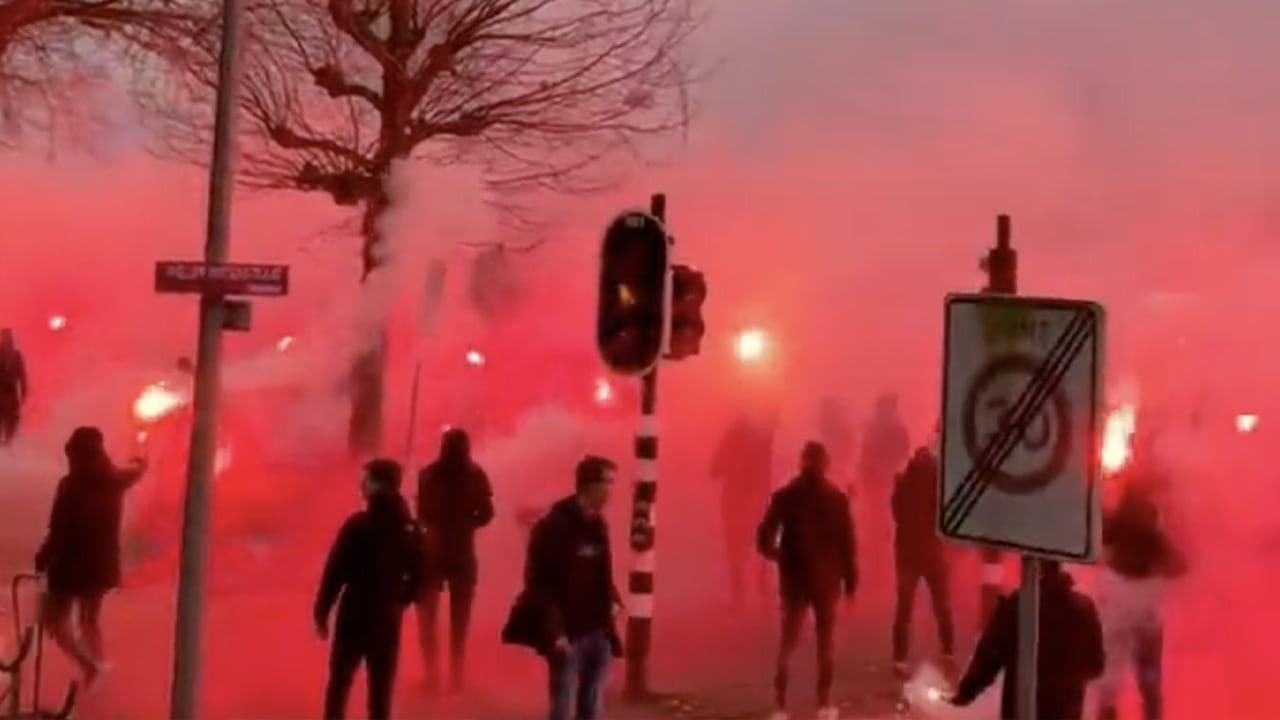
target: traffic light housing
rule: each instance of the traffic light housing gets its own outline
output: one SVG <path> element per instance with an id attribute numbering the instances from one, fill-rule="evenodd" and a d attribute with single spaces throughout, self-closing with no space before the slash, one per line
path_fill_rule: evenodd
<path id="1" fill-rule="evenodd" d="M 618 374 L 637 376 L 645 374 L 656 364 L 662 351 L 666 321 L 666 291 L 669 257 L 668 237 L 663 223 L 651 214 L 636 211 L 623 214 L 613 221 L 606 231 L 602 248 L 597 321 L 597 346 L 605 365 Z"/>
<path id="2" fill-rule="evenodd" d="M 671 327 L 668 357 L 673 360 L 678 360 L 699 354 L 701 341 L 705 332 L 705 325 L 702 315 L 702 308 L 707 296 L 707 286 L 703 273 L 684 265 L 673 265 L 671 271 L 672 296 L 671 307 Z"/>

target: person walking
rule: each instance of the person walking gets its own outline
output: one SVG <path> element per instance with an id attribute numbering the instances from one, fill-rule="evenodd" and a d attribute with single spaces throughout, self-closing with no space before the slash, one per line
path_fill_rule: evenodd
<path id="1" fill-rule="evenodd" d="M 767 504 L 772 485 L 773 444 L 775 429 L 771 423 L 745 413 L 736 418 L 725 430 L 712 459 L 711 478 L 719 486 L 719 503 L 731 605 L 739 610 L 748 604 L 748 576 L 752 576 L 756 594 L 763 600 L 769 593 L 768 565 L 753 558 L 752 550 L 754 530 L 760 514 Z"/>
<path id="2" fill-rule="evenodd" d="M 24 356 L 17 347 L 12 328 L 0 329 L 0 446 L 9 445 L 16 436 L 20 423 L 21 411 L 29 396 L 29 386 Z"/>
<path id="3" fill-rule="evenodd" d="M 831 689 L 834 677 L 834 632 L 840 595 L 851 601 L 857 588 L 858 576 L 854 530 L 848 496 L 826 477 L 829 460 L 824 446 L 816 442 L 808 442 L 802 452 L 799 475 L 773 494 L 757 533 L 757 545 L 761 554 L 778 564 L 782 607 L 781 636 L 774 677 L 776 710 L 772 720 L 786 720 L 790 662 L 796 648 L 805 615 L 812 610 L 816 633 L 818 675 L 817 680 L 818 720 L 838 720 L 838 711 L 831 703 Z"/>
<path id="4" fill-rule="evenodd" d="M 891 504 L 895 523 L 894 546 L 896 577 L 896 600 L 892 634 L 894 670 L 902 679 L 910 676 L 908 661 L 912 615 L 917 586 L 923 580 L 928 590 L 941 647 L 943 668 L 948 674 L 955 673 L 954 648 L 954 628 L 949 596 L 948 570 L 945 547 L 936 527 L 938 514 L 938 459 L 933 447 L 926 446 L 918 449 L 896 479 Z M 935 431 L 934 443 L 939 439 Z"/>
<path id="5" fill-rule="evenodd" d="M 478 578 L 478 562 L 475 546 L 475 532 L 491 523 L 495 513 L 490 482 L 484 470 L 472 459 L 470 436 L 462 428 L 451 428 L 443 434 L 438 458 L 421 471 L 418 478 L 417 516 L 424 532 L 426 566 L 418 603 L 419 638 L 428 692 L 438 692 L 440 685 L 438 642 L 439 607 L 442 594 L 447 590 L 449 598 L 450 664 L 450 689 L 458 693 L 465 689 L 465 659 L 468 634 Z"/>
<path id="6" fill-rule="evenodd" d="M 602 693 L 611 659 L 622 657 L 622 645 L 614 619 L 623 607 L 613 577 L 612 556 L 608 528 L 604 514 L 608 505 L 617 469 L 615 463 L 605 458 L 587 455 L 576 465 L 574 494 L 557 502 L 535 525 L 530 536 L 524 574 L 524 587 L 516 601 L 501 636 L 505 643 L 530 647 L 546 659 L 549 677 L 548 720 L 599 720 L 602 710 Z"/>
<path id="7" fill-rule="evenodd" d="M 107 453 L 102 433 L 98 428 L 85 426 L 74 429 L 64 447 L 69 471 L 58 483 L 50 515 L 47 534 L 35 557 L 35 569 L 46 577 L 41 616 L 42 626 L 57 646 L 75 663 L 82 675 L 86 689 L 92 686 L 100 673 L 108 667 L 100 621 L 104 597 L 121 583 L 121 527 L 125 496 L 147 470 L 145 460 L 133 459 L 125 468 L 116 468 Z"/>
<path id="8" fill-rule="evenodd" d="M 423 567 L 421 534 L 400 491 L 402 472 L 400 464 L 390 459 L 375 459 L 365 463 L 360 487 L 366 507 L 350 516 L 342 525 L 328 554 L 313 606 L 313 619 L 318 637 L 326 642 L 332 637 L 327 681 L 324 697 L 324 719 L 342 720 L 356 671 L 363 663 L 367 676 L 367 708 L 369 720 L 384 720 L 391 716 L 394 685 L 399 654 L 403 612 L 416 596 Z M 330 634 L 330 616 L 336 603 L 337 611 L 333 630 Z"/>

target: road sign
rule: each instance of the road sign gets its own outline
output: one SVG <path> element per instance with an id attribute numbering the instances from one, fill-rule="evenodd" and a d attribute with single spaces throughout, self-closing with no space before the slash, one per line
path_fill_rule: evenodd
<path id="1" fill-rule="evenodd" d="M 952 295 L 946 299 L 942 465 L 938 526 L 943 537 L 1058 559 L 1086 562 L 1096 560 L 1100 538 L 1099 450 L 1102 418 L 1101 373 L 1104 340 L 1102 307 L 1090 302 L 994 295 Z"/>
<path id="2" fill-rule="evenodd" d="M 288 294 L 289 278 L 289 267 L 284 265 L 240 264 L 233 263 L 213 264 L 197 261 L 158 261 L 155 266 L 155 290 L 159 293 L 209 293 L 217 295 L 262 296 L 283 296 Z"/>

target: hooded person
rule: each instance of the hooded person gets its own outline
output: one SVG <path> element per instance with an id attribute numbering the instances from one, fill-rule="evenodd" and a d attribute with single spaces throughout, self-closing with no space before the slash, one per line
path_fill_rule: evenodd
<path id="1" fill-rule="evenodd" d="M 1056 561 L 1042 561 L 1038 647 L 1036 677 L 1036 717 L 1057 720 L 1082 720 L 1087 685 L 1103 673 L 1105 658 L 1099 614 L 1090 598 L 1075 589 L 1072 577 Z M 1019 593 L 1015 591 L 1000 600 L 978 642 L 971 660 L 950 702 L 958 706 L 969 706 L 1003 673 L 1000 720 L 1017 720 L 1016 694 L 1020 669 L 1017 662 Z"/>
<path id="2" fill-rule="evenodd" d="M 895 523 L 894 544 L 896 579 L 896 602 L 892 634 L 894 671 L 904 678 L 909 675 L 908 654 L 910 639 L 910 626 L 917 587 L 923 580 L 929 592 L 945 668 L 949 673 L 954 671 L 954 628 L 949 595 L 949 580 L 945 546 L 937 531 L 939 462 L 937 453 L 940 436 L 940 426 L 936 426 L 930 444 L 917 449 L 895 481 L 891 502 L 892 515 Z"/>
<path id="3" fill-rule="evenodd" d="M 439 690 L 440 678 L 438 656 L 438 621 L 440 597 L 447 588 L 449 596 L 451 690 L 464 690 L 466 642 L 478 578 L 478 562 L 475 545 L 475 532 L 491 522 L 495 513 L 490 482 L 484 470 L 473 460 L 469 435 L 462 428 L 451 428 L 443 434 L 438 458 L 421 470 L 418 479 L 417 514 L 425 539 L 425 565 L 423 582 L 418 602 L 419 637 L 428 691 Z"/>
<path id="4" fill-rule="evenodd" d="M 80 427 L 73 431 L 64 447 L 69 472 L 58 483 L 49 519 L 48 532 L 35 558 L 35 569 L 46 576 L 46 588 L 43 601 L 42 624 L 56 644 L 77 664 L 88 687 L 107 665 L 100 624 L 101 605 L 106 594 L 119 586 L 121 579 L 121 526 L 126 492 L 145 474 L 144 460 L 136 459 L 123 469 L 117 468 L 109 458 L 101 431 L 94 427 Z M 82 642 L 77 640 L 73 625 L 73 614 L 78 623 Z"/>
<path id="5" fill-rule="evenodd" d="M 828 458 L 824 445 L 809 441 L 802 451 L 800 473 L 784 487 L 773 493 L 757 533 L 757 545 L 760 553 L 778 564 L 782 610 L 782 629 L 775 676 L 776 709 L 772 720 L 786 720 L 789 668 L 806 614 L 811 610 L 814 616 L 818 668 L 817 691 L 819 707 L 818 720 L 838 720 L 838 711 L 831 703 L 831 689 L 834 677 L 834 632 L 840 596 L 852 601 L 858 582 L 854 529 L 848 496 L 827 478 Z"/>
<path id="6" fill-rule="evenodd" d="M 1135 448 L 1134 460 L 1111 479 L 1121 487 L 1119 500 L 1103 517 L 1103 564 L 1098 583 L 1098 595 L 1108 662 L 1099 686 L 1099 720 L 1116 720 L 1119 685 L 1130 666 L 1134 670 L 1145 720 L 1160 720 L 1163 716 L 1163 602 L 1169 582 L 1183 575 L 1187 569 L 1186 559 L 1163 527 L 1160 510 L 1160 498 L 1169 480 L 1150 456 L 1150 447 L 1141 445 Z"/>
<path id="7" fill-rule="evenodd" d="M 0 329 L 0 446 L 8 445 L 16 435 L 20 421 L 21 409 L 30 395 L 24 357 L 17 347 L 12 329 Z"/>
<path id="8" fill-rule="evenodd" d="M 390 459 L 374 459 L 365 464 L 360 488 L 366 508 L 351 515 L 343 524 L 327 556 L 312 612 L 317 634 L 323 641 L 332 638 L 327 684 L 324 699 L 324 719 L 333 720 L 343 718 L 356 671 L 362 663 L 366 668 L 368 716 L 371 720 L 381 720 L 390 717 L 404 611 L 417 595 L 423 566 L 421 533 L 400 490 L 402 473 L 400 464 Z M 338 606 L 332 634 L 328 625 L 334 604 Z"/>

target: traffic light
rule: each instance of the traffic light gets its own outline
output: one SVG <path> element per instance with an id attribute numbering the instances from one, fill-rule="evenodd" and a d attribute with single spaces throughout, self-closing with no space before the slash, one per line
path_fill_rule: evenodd
<path id="1" fill-rule="evenodd" d="M 644 375 L 658 361 L 663 345 L 666 316 L 666 282 L 668 266 L 668 238 L 662 222 L 652 215 L 638 211 L 625 213 L 613 221 L 606 231 L 602 249 L 597 322 L 597 347 L 605 364 L 613 371 L 626 375 Z"/>
<path id="2" fill-rule="evenodd" d="M 682 265 L 673 265 L 671 273 L 672 292 L 671 313 L 671 329 L 668 358 L 678 360 L 699 354 L 701 341 L 705 331 L 705 324 L 702 317 L 702 308 L 707 296 L 707 288 L 704 275 L 690 267 Z"/>

